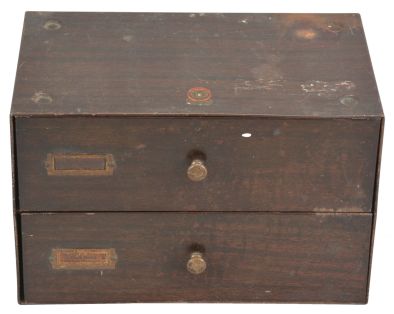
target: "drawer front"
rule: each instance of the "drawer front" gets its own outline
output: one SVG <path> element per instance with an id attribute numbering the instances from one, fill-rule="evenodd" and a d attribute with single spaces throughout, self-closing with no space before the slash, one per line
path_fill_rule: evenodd
<path id="1" fill-rule="evenodd" d="M 372 204 L 380 124 L 380 120 L 265 119 L 259 118 L 105 118 L 60 117 L 56 118 L 16 118 L 17 163 L 19 204 L 20 211 L 109 211 L 200 211 L 261 211 L 370 212 Z"/>
<path id="2" fill-rule="evenodd" d="M 150 213 L 21 213 L 23 261 L 23 283 L 22 300 L 27 303 L 146 302 L 152 301 L 231 302 L 293 302 L 362 303 L 366 301 L 372 214 L 296 213 L 289 214 L 249 213 Z"/>

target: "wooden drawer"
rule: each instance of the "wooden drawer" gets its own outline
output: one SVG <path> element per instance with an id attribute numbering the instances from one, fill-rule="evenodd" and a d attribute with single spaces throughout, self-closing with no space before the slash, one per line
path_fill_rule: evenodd
<path id="1" fill-rule="evenodd" d="M 285 119 L 263 118 L 175 118 L 101 117 L 21 118 L 15 120 L 17 155 L 19 206 L 21 211 L 129 211 L 261 211 L 370 212 L 372 207 L 380 129 L 380 120 L 376 119 Z M 187 170 L 194 158 L 202 158 L 208 171 L 207 177 L 198 183 L 188 179 Z"/>
<path id="2" fill-rule="evenodd" d="M 69 213 L 23 213 L 21 217 L 23 260 L 23 300 L 27 303 L 64 303 L 168 301 L 287 302 L 366 303 L 372 219 L 372 214 L 287 213 Z M 187 265 L 191 252 L 201 252 L 206 265 L 206 270 L 197 275 L 189 273 Z M 189 263 L 191 269 L 202 264 Z"/>

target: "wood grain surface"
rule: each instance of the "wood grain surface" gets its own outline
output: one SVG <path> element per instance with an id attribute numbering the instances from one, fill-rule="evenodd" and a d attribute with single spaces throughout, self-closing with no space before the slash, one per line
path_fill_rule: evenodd
<path id="1" fill-rule="evenodd" d="M 32 214 L 24 213 L 22 217 L 22 231 L 24 294 L 23 303 L 60 303 L 181 301 L 202 302 L 289 302 L 362 303 L 366 301 L 372 214 L 316 214 L 218 213 L 76 213 Z M 117 255 L 116 269 L 108 270 L 60 270 L 51 268 L 50 256 L 53 248 L 109 249 L 113 248 Z M 199 275 L 190 274 L 185 268 L 191 252 L 202 250 L 207 264 L 207 270 Z"/>
<path id="2" fill-rule="evenodd" d="M 352 117 L 381 116 L 382 111 L 360 18 L 357 14 L 227 14 L 95 13 L 27 12 L 25 21 L 12 110 L 14 115 L 54 114 L 58 115 L 71 114 L 105 115 L 110 114 L 161 115 L 235 115 Z M 201 105 L 187 102 L 187 91 L 194 87 L 204 87 L 209 89 L 212 95 L 211 102 Z"/>
<path id="3" fill-rule="evenodd" d="M 18 179 L 19 211 L 261 211 L 367 212 L 372 210 L 380 126 L 380 120 L 312 119 L 220 118 L 88 118 L 16 118 L 17 165 L 20 174 Z M 49 176 L 45 163 L 49 153 L 90 154 L 112 154 L 115 164 L 113 174 L 108 176 L 83 175 L 79 176 Z M 192 182 L 186 175 L 194 151 L 205 154 L 208 177 L 200 182 Z M 252 134 L 249 138 L 242 137 L 246 133 Z"/>
<path id="4" fill-rule="evenodd" d="M 19 303 L 195 302 L 367 303 L 384 118 L 360 17 L 356 14 L 94 13 L 26 12 L 11 112 L 15 232 L 18 258 Z M 192 251 L 201 251 L 207 263 L 207 270 L 197 277 L 185 269 Z M 186 171 L 193 159 L 199 157 L 208 170 L 208 177 L 200 182 L 189 181 Z"/>

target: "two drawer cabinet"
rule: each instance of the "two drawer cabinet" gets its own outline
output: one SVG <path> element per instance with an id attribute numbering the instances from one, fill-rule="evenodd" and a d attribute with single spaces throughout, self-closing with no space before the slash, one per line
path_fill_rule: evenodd
<path id="1" fill-rule="evenodd" d="M 87 13 L 27 12 L 25 20 L 11 113 L 14 185 L 14 209 L 18 264 L 18 294 L 20 303 L 196 302 L 367 303 L 377 199 L 380 154 L 384 118 L 359 15 L 353 14 L 321 14 Z"/>

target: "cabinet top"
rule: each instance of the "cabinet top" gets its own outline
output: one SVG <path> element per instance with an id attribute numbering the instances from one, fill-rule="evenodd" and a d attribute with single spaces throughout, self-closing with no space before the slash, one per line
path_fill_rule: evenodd
<path id="1" fill-rule="evenodd" d="M 331 117 L 379 117 L 383 115 L 372 67 L 359 14 L 251 14 L 173 13 L 92 13 L 26 12 L 11 113 L 19 116 L 42 115 L 87 115 L 218 116 Z"/>

